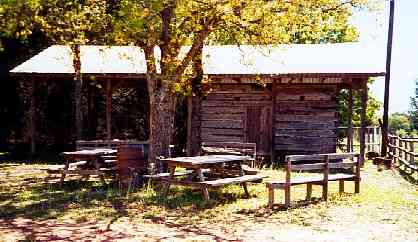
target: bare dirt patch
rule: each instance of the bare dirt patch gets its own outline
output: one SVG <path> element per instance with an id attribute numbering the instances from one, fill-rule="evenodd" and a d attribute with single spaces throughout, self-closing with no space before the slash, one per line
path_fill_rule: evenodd
<path id="1" fill-rule="evenodd" d="M 267 198 L 264 184 L 258 184 L 250 187 L 251 198 L 244 199 L 242 189 L 238 186 L 231 186 L 214 193 L 214 200 L 209 204 L 204 203 L 200 194 L 189 189 L 174 188 L 168 198 L 161 197 L 157 189 L 150 188 L 127 194 L 121 194 L 111 186 L 103 187 L 97 182 L 68 181 L 62 188 L 53 183 L 43 183 L 44 174 L 39 170 L 44 166 L 36 165 L 0 165 L 0 241 L 175 241 L 418 241 L 418 188 L 407 182 L 395 172 L 389 171 L 377 172 L 375 166 L 366 166 L 363 170 L 363 178 L 360 195 L 338 194 L 338 184 L 332 184 L 330 188 L 331 196 L 328 202 L 315 202 L 304 205 L 294 204 L 293 208 L 286 211 L 278 209 L 270 210 L 266 208 Z M 303 199 L 305 187 L 297 187 L 292 195 L 294 200 Z M 282 177 L 282 172 L 268 170 L 264 172 L 276 177 Z M 313 194 L 319 197 L 321 190 L 317 189 Z M 353 186 L 347 186 L 347 191 L 353 191 Z M 279 193 L 277 201 L 281 201 L 283 195 Z"/>

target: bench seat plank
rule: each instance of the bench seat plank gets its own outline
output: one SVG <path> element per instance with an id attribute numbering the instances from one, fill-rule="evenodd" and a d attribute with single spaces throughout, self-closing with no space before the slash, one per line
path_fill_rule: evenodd
<path id="1" fill-rule="evenodd" d="M 211 181 L 206 181 L 198 182 L 201 184 L 212 187 L 222 186 L 232 184 L 242 183 L 249 182 L 259 181 L 268 176 L 260 175 L 244 175 L 244 176 L 228 178 L 219 179 Z"/>
<path id="2" fill-rule="evenodd" d="M 71 169 L 67 170 L 61 169 L 51 169 L 46 171 L 48 172 L 46 173 L 51 174 L 58 174 L 75 175 L 101 175 L 102 173 L 101 171 L 93 170 L 85 170 Z"/>
<path id="3" fill-rule="evenodd" d="M 152 175 L 145 175 L 142 177 L 146 178 L 153 179 L 168 178 L 170 175 L 170 173 L 166 172 L 168 173 L 160 173 Z M 179 176 L 183 176 L 188 175 L 193 173 L 193 171 L 191 170 L 185 170 L 187 171 L 183 171 L 175 172 L 174 175 L 175 177 Z"/>
<path id="4" fill-rule="evenodd" d="M 352 180 L 357 177 L 356 176 L 355 174 L 348 174 L 340 173 L 338 174 L 330 174 L 328 177 L 328 181 L 347 180 Z"/>
<path id="5" fill-rule="evenodd" d="M 299 164 L 293 165 L 292 163 L 291 169 L 294 170 L 302 170 L 306 171 L 313 170 L 323 170 L 325 167 L 325 163 L 314 163 L 310 164 Z M 356 166 L 357 163 L 356 162 L 352 162 L 344 161 L 345 162 L 341 162 L 329 163 L 329 168 L 332 169 L 342 169 L 351 168 L 355 166 Z"/>
<path id="6" fill-rule="evenodd" d="M 292 179 L 290 184 L 291 186 L 296 185 L 306 184 L 313 183 L 318 184 L 323 182 L 323 177 L 321 176 L 316 176 L 314 177 L 306 177 L 294 178 Z M 352 180 L 357 177 L 356 176 L 355 174 L 346 174 L 340 173 L 338 174 L 330 174 L 328 177 L 328 181 L 348 180 Z M 281 188 L 285 187 L 286 182 L 283 180 L 279 181 L 270 181 L 266 182 L 266 186 L 273 188 Z"/>
<path id="7" fill-rule="evenodd" d="M 323 181 L 323 177 L 321 176 L 316 176 L 312 177 L 306 177 L 294 178 L 292 179 L 290 184 L 291 186 L 295 185 L 299 185 L 303 184 L 312 183 L 322 182 Z M 286 181 L 284 180 L 279 180 L 275 181 L 272 181 L 266 182 L 267 186 L 273 188 L 281 188 L 285 186 L 286 185 Z"/>

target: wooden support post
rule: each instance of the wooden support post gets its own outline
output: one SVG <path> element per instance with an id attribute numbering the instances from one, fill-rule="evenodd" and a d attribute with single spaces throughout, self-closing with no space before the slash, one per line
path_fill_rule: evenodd
<path id="1" fill-rule="evenodd" d="M 360 161 L 361 156 L 356 158 L 358 159 L 357 162 L 355 171 L 356 175 L 354 182 L 355 184 L 355 193 L 359 193 L 360 191 L 360 184 L 361 178 L 360 173 L 361 171 L 360 166 L 362 165 L 361 163 L 361 159 Z"/>
<path id="2" fill-rule="evenodd" d="M 192 137 L 192 126 L 193 108 L 193 96 L 191 95 L 187 97 L 187 156 L 192 156 L 192 146 L 193 142 Z"/>
<path id="3" fill-rule="evenodd" d="M 272 118 L 271 125 L 271 135 L 272 139 L 271 144 L 271 156 L 270 160 L 271 164 L 274 164 L 275 158 L 275 124 L 276 106 L 277 87 L 277 80 L 275 79 L 273 79 L 272 84 L 272 111 L 271 120 Z"/>
<path id="4" fill-rule="evenodd" d="M 360 138 L 360 164 L 362 165 L 364 164 L 365 156 L 365 144 L 366 124 L 366 119 L 367 103 L 368 95 L 367 80 L 363 80 L 363 82 L 361 92 L 361 113 L 360 117 L 361 121 Z"/>
<path id="5" fill-rule="evenodd" d="M 80 47 L 79 45 L 75 45 L 71 47 L 74 55 L 73 58 L 73 65 L 75 72 L 74 80 L 75 82 L 75 92 L 74 96 L 75 102 L 75 122 L 76 136 L 76 140 L 81 138 L 82 134 L 82 114 L 81 110 L 82 96 L 82 83 L 81 64 L 80 60 L 81 56 L 80 51 Z"/>
<path id="6" fill-rule="evenodd" d="M 35 115 L 36 111 L 35 96 L 35 80 L 33 79 L 31 80 L 30 91 L 30 98 L 29 117 L 29 126 L 30 146 L 30 153 L 33 154 L 36 152 L 36 119 Z"/>
<path id="7" fill-rule="evenodd" d="M 323 200 L 327 201 L 328 195 L 328 186 L 329 168 L 329 159 L 328 154 L 326 157 L 325 155 L 325 159 L 324 164 L 325 162 L 324 173 L 323 183 L 322 185 L 323 191 L 322 196 Z"/>
<path id="8" fill-rule="evenodd" d="M 382 128 L 386 132 L 381 132 L 386 135 L 389 130 L 388 120 L 389 110 L 389 94 L 391 74 L 391 64 L 392 50 L 393 32 L 394 18 L 395 0 L 390 0 L 390 10 L 389 17 L 388 36 L 387 47 L 386 64 L 385 87 L 384 95 L 383 122 Z M 386 137 L 382 136 L 382 140 L 381 153 L 382 157 L 387 155 L 387 141 Z"/>
<path id="9" fill-rule="evenodd" d="M 353 152 L 353 124 L 352 120 L 353 108 L 353 91 L 351 87 L 348 90 L 348 117 L 347 138 L 347 152 Z"/>
<path id="10" fill-rule="evenodd" d="M 110 79 L 109 78 L 106 82 L 106 136 L 107 140 L 111 140 L 112 135 L 111 132 L 112 123 L 111 120 L 112 102 L 112 84 Z"/>
<path id="11" fill-rule="evenodd" d="M 286 182 L 284 191 L 285 193 L 285 208 L 289 208 L 290 204 L 290 200 L 291 184 L 291 161 L 288 157 L 286 160 Z"/>

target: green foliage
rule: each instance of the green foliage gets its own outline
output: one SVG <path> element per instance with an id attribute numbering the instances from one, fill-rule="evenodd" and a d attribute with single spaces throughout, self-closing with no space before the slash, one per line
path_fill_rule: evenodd
<path id="1" fill-rule="evenodd" d="M 412 97 L 411 100 L 411 108 L 409 113 L 411 120 L 411 124 L 413 129 L 418 130 L 418 78 L 416 81 L 415 97 Z"/>
<path id="2" fill-rule="evenodd" d="M 376 115 L 381 106 L 381 102 L 376 99 L 370 91 L 368 94 L 368 98 L 366 114 L 366 125 L 376 125 L 378 124 Z M 340 126 L 348 126 L 348 90 L 343 89 L 340 93 L 338 100 L 338 108 L 339 114 Z M 352 118 L 353 122 L 353 126 L 358 127 L 361 125 L 361 94 L 353 89 L 353 116 Z M 372 79 L 369 80 L 369 85 L 375 81 Z"/>
<path id="3" fill-rule="evenodd" d="M 107 8 L 106 1 L 102 0 L 78 0 L 74 1 L 54 0 L 15 0 L 13 1 L 2 1 L 0 7 L 0 39 L 9 38 L 15 38 L 21 40 L 27 40 L 30 35 L 35 31 L 40 31 L 49 37 L 54 43 L 69 44 L 79 44 L 94 43 L 100 40 L 102 43 L 107 35 L 109 17 L 107 13 Z"/>
<path id="4" fill-rule="evenodd" d="M 400 113 L 395 113 L 389 116 L 389 128 L 391 132 L 396 134 L 402 137 L 406 137 L 412 130 L 411 121 L 410 117 L 406 114 Z"/>
<path id="5" fill-rule="evenodd" d="M 348 19 L 351 14 L 351 8 L 354 6 L 363 6 L 364 2 L 358 2 L 350 1 L 345 4 L 340 1 L 330 0 L 315 0 L 309 1 L 300 0 L 296 1 L 276 1 L 269 4 L 260 4 L 264 7 L 253 6 L 250 10 L 243 13 L 240 21 L 226 21 L 220 24 L 220 28 L 216 29 L 211 36 L 210 40 L 215 43 L 219 43 L 230 44 L 234 43 L 265 44 L 290 43 L 313 43 L 348 42 L 357 39 L 358 35 L 357 30 L 349 24 Z"/>

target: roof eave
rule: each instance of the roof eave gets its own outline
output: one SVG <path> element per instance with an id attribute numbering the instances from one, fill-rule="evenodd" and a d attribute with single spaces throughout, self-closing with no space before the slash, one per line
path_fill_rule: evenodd
<path id="1" fill-rule="evenodd" d="M 287 77 L 342 77 L 363 78 L 374 77 L 385 76 L 386 72 L 375 72 L 371 73 L 292 73 L 270 74 L 204 74 L 210 77 L 245 77 L 258 76 L 274 78 Z"/>

